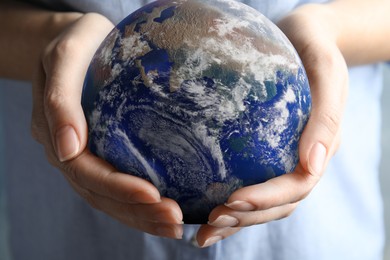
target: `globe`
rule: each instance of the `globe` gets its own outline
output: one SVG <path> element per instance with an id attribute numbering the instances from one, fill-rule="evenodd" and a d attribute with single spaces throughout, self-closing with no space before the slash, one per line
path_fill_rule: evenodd
<path id="1" fill-rule="evenodd" d="M 182 210 L 185 223 L 192 224 L 206 223 L 212 209 L 225 202 L 232 193 L 239 188 L 263 182 L 294 170 L 298 161 L 298 141 L 311 111 L 311 99 L 308 81 L 304 68 L 293 46 L 279 29 L 259 12 L 239 2 L 231 0 L 161 0 L 149 4 L 131 14 L 118 24 L 105 39 L 94 56 L 87 73 L 83 90 L 82 103 L 89 129 L 88 147 L 92 152 L 110 163 L 120 171 L 148 180 L 156 186 L 162 195 L 177 201 Z"/>

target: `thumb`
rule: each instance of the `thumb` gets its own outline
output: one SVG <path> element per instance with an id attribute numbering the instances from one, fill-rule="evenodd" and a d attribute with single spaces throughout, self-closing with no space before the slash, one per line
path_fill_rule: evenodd
<path id="1" fill-rule="evenodd" d="M 83 66 L 83 61 L 73 52 L 75 52 L 69 44 L 62 41 L 56 44 L 53 56 L 61 56 L 59 57 L 51 58 L 50 65 L 45 65 L 49 62 L 43 62 L 46 76 L 46 80 L 44 98 L 44 111 L 49 128 L 53 146 L 58 159 L 62 162 L 69 160 L 75 157 L 85 148 L 87 140 L 87 127 L 82 108 L 80 104 L 81 96 L 81 91 L 83 83 L 83 76 L 85 73 Z"/>
<path id="2" fill-rule="evenodd" d="M 337 150 L 340 141 L 341 123 L 348 90 L 348 71 L 344 59 L 336 46 L 335 48 L 331 48 L 326 52 L 316 52 L 306 53 L 302 55 L 304 64 L 309 64 L 306 68 L 311 87 L 312 101 L 312 112 L 309 120 L 301 137 L 299 148 L 300 162 L 306 172 L 310 173 L 313 176 L 320 177 L 325 169 L 328 162 Z M 322 57 L 314 57 L 320 53 Z"/>
<path id="3" fill-rule="evenodd" d="M 81 98 L 82 88 L 86 72 L 93 55 L 104 38 L 112 28 L 112 23 L 102 16 L 95 14 L 87 14 L 81 18 L 48 47 L 43 58 L 43 65 L 46 75 L 44 102 L 45 115 L 47 120 L 52 140 L 53 146 L 59 161 L 63 162 L 75 158 L 85 149 L 87 141 L 87 126 L 84 114 L 81 105 Z"/>

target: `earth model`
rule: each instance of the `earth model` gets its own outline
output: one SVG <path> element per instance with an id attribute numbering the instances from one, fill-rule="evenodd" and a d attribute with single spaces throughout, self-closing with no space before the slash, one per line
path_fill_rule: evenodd
<path id="1" fill-rule="evenodd" d="M 301 133 L 308 119 L 311 107 L 311 97 L 307 78 L 300 60 L 292 45 L 279 29 L 259 12 L 241 3 L 231 0 L 160 0 L 147 5 L 131 14 L 116 26 L 104 41 L 94 56 L 87 74 L 83 91 L 82 102 L 89 128 L 89 149 L 98 156 L 106 160 L 119 170 L 148 180 L 156 186 L 162 195 L 176 200 L 183 211 L 185 223 L 206 223 L 211 209 L 225 202 L 232 192 L 242 187 L 267 181 L 271 178 L 293 171 L 298 161 L 298 144 Z"/>

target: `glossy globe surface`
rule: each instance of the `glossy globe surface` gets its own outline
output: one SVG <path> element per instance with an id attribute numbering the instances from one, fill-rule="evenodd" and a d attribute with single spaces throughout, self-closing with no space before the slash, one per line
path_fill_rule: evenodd
<path id="1" fill-rule="evenodd" d="M 149 180 L 158 188 L 162 195 L 176 200 L 182 209 L 185 223 L 206 223 L 210 212 L 214 207 L 225 202 L 231 193 L 241 187 L 262 182 L 293 170 L 298 162 L 298 140 L 310 114 L 311 100 L 308 82 L 304 69 L 294 49 L 287 39 L 274 24 L 252 8 L 232 0 L 162 0 L 147 5 L 128 16 L 109 34 L 96 53 L 88 70 L 83 91 L 82 103 L 89 127 L 89 147 L 91 151 L 112 164 L 119 170 Z"/>

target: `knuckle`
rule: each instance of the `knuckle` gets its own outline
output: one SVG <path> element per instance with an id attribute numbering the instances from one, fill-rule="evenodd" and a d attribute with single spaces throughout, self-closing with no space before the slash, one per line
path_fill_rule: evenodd
<path id="1" fill-rule="evenodd" d="M 317 59 L 317 63 L 322 65 L 325 68 L 330 68 L 330 69 L 335 67 L 338 66 L 338 57 L 335 56 L 333 50 L 329 50 L 325 51 L 316 55 Z"/>
<path id="2" fill-rule="evenodd" d="M 57 41 L 52 50 L 51 55 L 51 59 L 55 59 L 56 60 L 62 58 L 62 57 L 71 55 L 75 54 L 78 50 L 79 45 L 77 41 L 74 37 L 64 37 Z"/>
<path id="3" fill-rule="evenodd" d="M 318 47 L 318 40 L 315 40 L 306 45 L 302 54 L 304 61 L 306 61 L 306 64 L 311 64 L 308 67 L 309 72 L 318 75 L 319 73 L 323 73 L 323 71 L 330 72 L 341 69 L 345 70 L 346 66 L 341 54 L 338 49 L 332 48 L 323 49 L 320 53 L 317 49 Z"/>
<path id="4" fill-rule="evenodd" d="M 76 54 L 78 50 L 78 45 L 77 40 L 73 37 L 68 37 L 70 36 L 66 37 L 62 37 L 54 41 L 50 44 L 48 46 L 43 53 L 41 58 L 44 69 L 46 72 L 51 71 L 52 68 L 54 64 L 58 61 L 63 59 L 63 57 Z"/>
<path id="5" fill-rule="evenodd" d="M 337 136 L 341 123 L 341 115 L 332 109 L 331 111 L 320 113 L 319 122 L 324 126 L 330 137 L 335 138 L 335 136 Z"/>
<path id="6" fill-rule="evenodd" d="M 45 108 L 45 112 L 55 111 L 60 109 L 64 103 L 66 98 L 63 92 L 57 88 L 54 87 L 47 91 L 47 92 L 45 96 L 44 104 L 46 109 Z"/>

